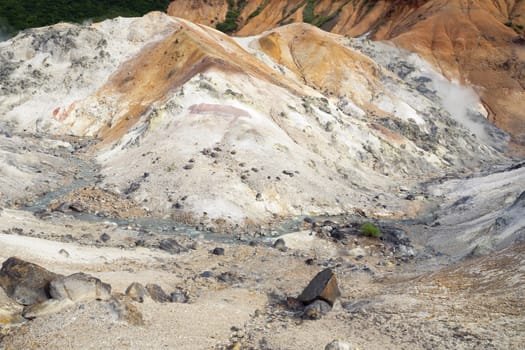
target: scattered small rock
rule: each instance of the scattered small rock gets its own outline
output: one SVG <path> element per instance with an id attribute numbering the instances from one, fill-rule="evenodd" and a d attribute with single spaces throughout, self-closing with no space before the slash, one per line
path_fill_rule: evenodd
<path id="1" fill-rule="evenodd" d="M 79 213 L 84 211 L 85 209 L 82 205 L 82 204 L 78 202 L 74 202 L 69 206 L 69 210 L 70 209 L 75 212 L 79 212 Z"/>
<path id="2" fill-rule="evenodd" d="M 124 194 L 128 195 L 136 191 L 140 188 L 141 184 L 138 182 L 133 182 L 124 192 Z"/>
<path id="3" fill-rule="evenodd" d="M 315 300 L 314 302 L 306 306 L 303 312 L 302 317 L 302 318 L 314 320 L 318 320 L 319 319 L 324 315 L 331 311 L 332 308 L 330 304 L 323 300 Z"/>
<path id="4" fill-rule="evenodd" d="M 70 205 L 72 205 L 68 202 L 63 202 L 54 209 L 52 210 L 57 211 L 63 213 L 65 213 L 69 211 L 70 209 Z"/>
<path id="5" fill-rule="evenodd" d="M 287 170 L 283 170 L 282 173 L 289 176 L 289 177 L 293 177 L 294 176 L 294 172 L 292 171 Z"/>
<path id="6" fill-rule="evenodd" d="M 348 342 L 341 340 L 333 340 L 332 342 L 326 345 L 325 350 L 349 350 L 353 349 L 352 344 Z"/>
<path id="7" fill-rule="evenodd" d="M 213 277 L 213 273 L 210 271 L 203 271 L 199 276 L 203 278 L 209 278 Z"/>
<path id="8" fill-rule="evenodd" d="M 217 247 L 212 250 L 212 254 L 217 255 L 224 255 L 225 251 L 224 248 L 218 247 Z"/>
<path id="9" fill-rule="evenodd" d="M 174 303 L 187 303 L 189 299 L 187 295 L 182 289 L 178 288 L 176 288 L 176 290 L 171 293 L 170 296 L 170 301 Z"/>
<path id="10" fill-rule="evenodd" d="M 106 242 L 110 240 L 111 238 L 107 233 L 103 233 L 100 237 L 100 239 L 102 242 Z"/>
<path id="11" fill-rule="evenodd" d="M 241 282 L 244 280 L 241 276 L 234 272 L 227 271 L 222 273 L 217 276 L 217 280 L 228 284 L 232 284 Z"/>
<path id="12" fill-rule="evenodd" d="M 126 289 L 125 294 L 134 301 L 141 303 L 143 303 L 144 302 L 144 298 L 149 295 L 147 290 L 146 289 L 143 285 L 137 282 L 134 282 Z"/>
<path id="13" fill-rule="evenodd" d="M 159 249 L 166 251 L 171 254 L 179 254 L 182 252 L 186 252 L 189 250 L 180 244 L 174 239 L 169 238 L 171 239 L 165 239 L 160 241 L 159 244 Z"/>
<path id="14" fill-rule="evenodd" d="M 192 169 L 194 166 L 194 164 L 192 163 L 188 164 L 187 164 L 183 166 L 183 169 L 188 170 Z"/>
<path id="15" fill-rule="evenodd" d="M 64 249 L 60 249 L 58 253 L 60 253 L 58 254 L 66 258 L 69 258 L 70 256 L 69 252 L 68 252 Z"/>
<path id="16" fill-rule="evenodd" d="M 316 262 L 315 261 L 313 258 L 309 258 L 305 260 L 305 264 L 308 265 L 312 265 Z"/>
<path id="17" fill-rule="evenodd" d="M 279 238 L 273 243 L 272 247 L 281 251 L 283 251 L 283 252 L 287 250 L 286 244 L 284 240 L 285 239 Z"/>
<path id="18" fill-rule="evenodd" d="M 155 284 L 147 284 L 145 288 L 149 294 L 152 299 L 157 302 L 163 303 L 167 302 L 171 299 L 170 298 L 159 285 Z"/>

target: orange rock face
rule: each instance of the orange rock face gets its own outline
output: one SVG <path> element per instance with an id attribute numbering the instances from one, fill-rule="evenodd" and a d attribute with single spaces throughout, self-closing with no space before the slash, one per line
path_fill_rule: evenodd
<path id="1" fill-rule="evenodd" d="M 168 14 L 178 17 L 190 19 L 194 22 L 214 27 L 214 26 L 225 18 L 228 7 L 227 2 L 222 0 L 191 0 L 189 1 L 173 1 L 167 9 Z"/>
<path id="2" fill-rule="evenodd" d="M 335 33 L 354 36 L 366 34 L 376 40 L 387 40 L 397 46 L 417 53 L 429 61 L 448 78 L 473 86 L 489 111 L 489 119 L 499 127 L 511 134 L 513 144 L 525 146 L 525 41 L 524 37 L 525 13 L 525 2 L 512 0 L 468 0 L 356 1 L 320 0 L 315 2 L 295 0 L 282 1 L 272 0 L 255 0 L 244 3 L 236 0 L 235 5 L 239 12 L 236 35 L 243 36 L 254 35 L 277 26 L 294 22 L 305 21 Z M 168 14 L 213 26 L 225 19 L 228 6 L 227 1 L 196 0 L 189 2 L 174 1 L 169 8 Z M 273 55 L 279 54 L 276 47 L 266 36 L 261 42 L 261 46 Z M 212 12 L 217 13 L 217 17 L 205 15 Z"/>

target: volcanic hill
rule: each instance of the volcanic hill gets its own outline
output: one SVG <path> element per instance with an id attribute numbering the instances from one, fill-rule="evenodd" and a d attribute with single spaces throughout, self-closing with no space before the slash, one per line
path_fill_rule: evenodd
<path id="1" fill-rule="evenodd" d="M 290 23 L 305 22 L 337 34 L 354 36 L 365 36 L 373 40 L 385 40 L 398 47 L 417 53 L 433 65 L 435 69 L 448 78 L 472 86 L 480 96 L 489 113 L 489 120 L 512 135 L 512 141 L 520 150 L 525 143 L 525 2 L 512 0 L 452 0 L 370 1 L 366 0 L 346 1 L 320 0 L 316 1 L 296 0 L 281 1 L 273 0 L 238 1 L 210 0 L 173 1 L 168 10 L 168 14 L 211 26 L 217 26 L 239 36 L 249 36 Z M 224 22 L 232 25 L 220 27 Z"/>

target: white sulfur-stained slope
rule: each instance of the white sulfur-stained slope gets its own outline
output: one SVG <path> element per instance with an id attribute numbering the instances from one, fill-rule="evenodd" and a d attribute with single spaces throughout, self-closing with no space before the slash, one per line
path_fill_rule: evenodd
<path id="1" fill-rule="evenodd" d="M 497 151 L 457 123 L 443 104 L 444 98 L 426 91 L 434 84 L 433 76 L 417 73 L 425 66 L 416 62 L 406 63 L 411 75 L 405 80 L 395 63 L 401 54 L 398 49 L 355 43 L 305 24 L 296 24 L 276 29 L 254 37 L 235 40 L 213 29 L 155 12 L 139 19 L 118 19 L 84 27 L 64 24 L 23 33 L 0 48 L 0 55 L 10 68 L 2 73 L 8 76 L 1 120 L 17 130 L 41 130 L 99 137 L 101 141 L 93 151 L 102 167 L 103 188 L 133 198 L 153 216 L 193 223 L 211 220 L 236 224 L 262 223 L 289 216 L 351 213 L 355 210 L 378 217 L 405 217 L 414 215 L 421 203 L 408 201 L 399 189 L 446 173 L 475 171 L 486 164 L 505 160 Z M 46 76 L 26 71 L 30 65 Z M 49 76 L 64 76 L 63 80 L 50 80 Z M 36 52 L 27 57 L 24 49 Z M 477 104 L 474 98 L 464 104 Z M 392 59 L 382 57 L 390 51 Z"/>

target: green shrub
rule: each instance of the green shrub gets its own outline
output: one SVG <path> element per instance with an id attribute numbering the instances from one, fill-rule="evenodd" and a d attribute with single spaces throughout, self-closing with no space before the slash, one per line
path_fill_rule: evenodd
<path id="1" fill-rule="evenodd" d="M 379 228 L 375 225 L 371 223 L 365 223 L 360 227 L 360 231 L 363 235 L 377 238 L 381 237 L 381 233 Z"/>

